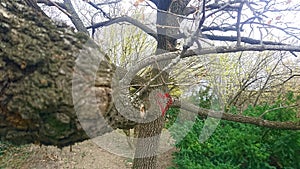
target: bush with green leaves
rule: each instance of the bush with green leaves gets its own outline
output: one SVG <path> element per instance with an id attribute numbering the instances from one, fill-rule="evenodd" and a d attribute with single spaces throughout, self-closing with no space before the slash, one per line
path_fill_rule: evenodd
<path id="1" fill-rule="evenodd" d="M 203 143 L 199 143 L 199 134 L 200 136 L 205 120 L 197 119 L 191 130 L 185 138 L 179 142 L 176 142 L 176 147 L 180 150 L 174 154 L 174 161 L 177 167 L 173 167 L 171 168 L 190 169 L 206 169 L 210 168 L 217 169 L 300 169 L 300 131 L 281 130 L 259 127 L 254 125 L 225 121 L 221 121 L 217 128 L 210 138 Z M 249 106 L 243 113 L 249 116 L 259 116 L 264 113 L 263 117 L 264 119 L 281 121 L 290 120 L 296 120 L 295 115 L 297 110 L 294 108 L 278 108 L 282 105 L 291 105 L 295 104 L 299 97 L 295 97 L 293 93 L 289 93 L 285 96 L 280 96 L 276 102 L 272 105 L 268 104 L 254 106 Z M 193 123 L 188 121 L 174 126 L 171 131 L 173 138 L 177 141 L 180 137 L 180 132 L 188 128 Z M 236 109 L 233 108 L 231 110 L 233 114 Z M 204 107 L 203 103 L 208 106 L 205 102 L 201 102 Z"/>

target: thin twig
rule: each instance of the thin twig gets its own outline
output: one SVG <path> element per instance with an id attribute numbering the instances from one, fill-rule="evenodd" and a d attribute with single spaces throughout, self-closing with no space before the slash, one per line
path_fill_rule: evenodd
<path id="1" fill-rule="evenodd" d="M 278 107 L 271 109 L 269 109 L 263 112 L 259 117 L 260 118 L 261 118 L 266 114 L 269 112 L 281 109 L 289 108 L 296 107 L 299 105 L 297 104 L 289 106 Z"/>
<path id="2" fill-rule="evenodd" d="M 68 12 L 67 11 L 67 10 L 62 7 L 60 6 L 62 5 L 59 5 L 55 2 L 51 0 L 46 0 L 49 1 L 51 3 L 61 11 L 69 17 L 73 16 Z"/>
<path id="3" fill-rule="evenodd" d="M 241 33 L 240 26 L 241 18 L 242 10 L 244 3 L 242 2 L 239 7 L 237 15 L 237 21 L 236 25 L 237 33 L 237 46 L 240 46 L 241 44 Z"/>

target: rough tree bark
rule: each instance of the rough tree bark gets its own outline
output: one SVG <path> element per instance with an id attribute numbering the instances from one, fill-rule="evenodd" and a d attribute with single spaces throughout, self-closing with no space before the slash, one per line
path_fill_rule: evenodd
<path id="1" fill-rule="evenodd" d="M 176 39 L 171 37 L 179 33 L 179 24 L 177 20 L 178 19 L 174 14 L 183 14 L 183 11 L 189 2 L 189 0 L 181 0 L 177 1 L 166 0 L 162 1 L 153 1 L 156 5 L 158 9 L 156 22 L 157 26 L 157 45 L 156 54 L 158 55 L 163 53 L 170 52 L 176 50 Z M 164 124 L 164 116 L 158 116 L 158 118 L 152 122 L 140 124 L 138 128 L 139 132 L 138 139 L 133 166 L 134 169 L 152 169 L 157 168 L 157 153 L 159 145 L 159 141 L 160 137 Z M 171 62 L 169 61 L 158 62 L 157 65 L 153 65 L 153 69 L 150 73 L 154 76 L 157 74 Z M 168 72 L 163 72 L 160 77 L 153 81 L 153 84 L 163 84 L 168 82 Z M 158 88 L 164 93 L 168 93 L 168 89 L 166 85 Z M 156 109 L 157 112 L 148 112 L 154 114 L 161 114 L 160 110 Z M 148 138 L 146 142 L 143 138 Z"/>
<path id="2" fill-rule="evenodd" d="M 65 146 L 106 133 L 116 128 L 132 128 L 136 123 L 126 120 L 123 116 L 119 114 L 111 103 L 111 81 L 112 73 L 115 68 L 107 62 L 101 62 L 95 81 L 95 91 L 98 101 L 99 112 L 86 117 L 89 126 L 93 132 L 88 135 L 84 131 L 75 111 L 72 99 L 72 80 L 77 53 L 88 48 L 92 48 L 97 51 L 97 46 L 88 40 L 88 37 L 83 33 L 74 33 L 71 28 L 58 26 L 53 23 L 49 18 L 32 8 L 28 8 L 24 2 L 20 0 L 2 0 L 0 6 L 0 112 L 0 134 L 1 140 L 9 141 L 17 144 L 32 143 L 34 142 L 49 145 L 55 145 L 59 147 Z M 100 114 L 107 118 L 101 120 Z M 112 128 L 108 128 L 105 122 L 107 122 Z"/>

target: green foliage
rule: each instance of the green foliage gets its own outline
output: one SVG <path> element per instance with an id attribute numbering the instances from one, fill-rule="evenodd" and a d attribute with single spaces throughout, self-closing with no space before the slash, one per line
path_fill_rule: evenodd
<path id="1" fill-rule="evenodd" d="M 278 121 L 293 121 L 297 120 L 296 116 L 297 112 L 297 108 L 295 107 L 294 106 L 299 99 L 300 101 L 299 97 L 295 96 L 292 92 L 288 92 L 284 97 L 280 95 L 275 103 L 271 105 L 269 104 L 259 105 L 254 107 L 250 105 L 243 113 L 246 115 L 253 116 L 261 116 L 265 119 L 267 120 Z"/>
<path id="2" fill-rule="evenodd" d="M 169 108 L 166 114 L 166 119 L 165 128 L 169 128 L 170 127 L 174 124 L 179 113 L 180 112 L 178 108 Z"/>
<path id="3" fill-rule="evenodd" d="M 182 140 L 176 143 L 176 147 L 180 149 L 180 151 L 174 154 L 174 161 L 179 169 L 205 169 L 209 168 L 220 169 L 274 169 L 295 169 L 300 168 L 300 132 L 298 131 L 278 130 L 260 127 L 248 124 L 224 121 L 221 122 L 211 137 L 203 143 L 199 143 L 199 135 L 200 135 L 205 121 L 198 118 L 188 135 Z M 247 110 L 243 113 L 250 116 L 261 116 L 264 112 L 263 118 L 270 120 L 284 121 L 289 120 L 295 120 L 296 108 L 280 108 L 284 105 L 294 105 L 298 98 L 293 95 L 293 93 L 288 93 L 287 95 L 279 97 L 277 102 L 271 105 L 267 104 L 255 106 L 249 106 Z M 192 122 L 184 122 L 186 123 L 174 127 L 171 132 L 174 139 L 177 140 L 180 138 L 180 131 L 189 128 Z M 206 102 L 202 102 L 203 108 L 210 105 Z M 229 109 L 234 113 L 236 113 L 236 109 L 234 108 Z M 201 97 L 200 101 L 204 99 Z"/>

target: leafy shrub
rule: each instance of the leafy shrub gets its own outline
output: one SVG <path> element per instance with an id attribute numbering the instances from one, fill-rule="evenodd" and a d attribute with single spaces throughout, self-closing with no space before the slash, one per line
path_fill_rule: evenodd
<path id="1" fill-rule="evenodd" d="M 199 137 L 205 120 L 197 119 L 190 132 L 184 139 L 179 142 L 176 142 L 176 147 L 180 149 L 180 151 L 174 154 L 174 161 L 179 169 L 207 169 L 207 168 L 222 169 L 296 169 L 300 168 L 300 131 L 279 130 L 260 127 L 253 125 L 225 121 L 221 121 L 219 125 L 211 137 L 203 143 L 199 143 Z M 295 117 L 296 110 L 291 108 L 284 109 L 278 107 L 283 104 L 286 105 L 293 105 L 298 99 L 290 93 L 284 97 L 279 97 L 277 102 L 272 105 L 267 104 L 255 106 L 249 106 L 247 110 L 245 110 L 244 114 L 250 116 L 259 116 L 264 113 L 263 119 L 283 121 L 290 120 L 296 120 Z M 182 131 L 189 127 L 192 123 L 190 122 L 186 122 L 172 128 L 171 132 L 174 139 L 177 140 L 180 138 L 180 131 Z M 266 113 L 264 112 L 271 109 L 275 110 Z M 233 112 L 236 109 L 232 108 Z"/>

